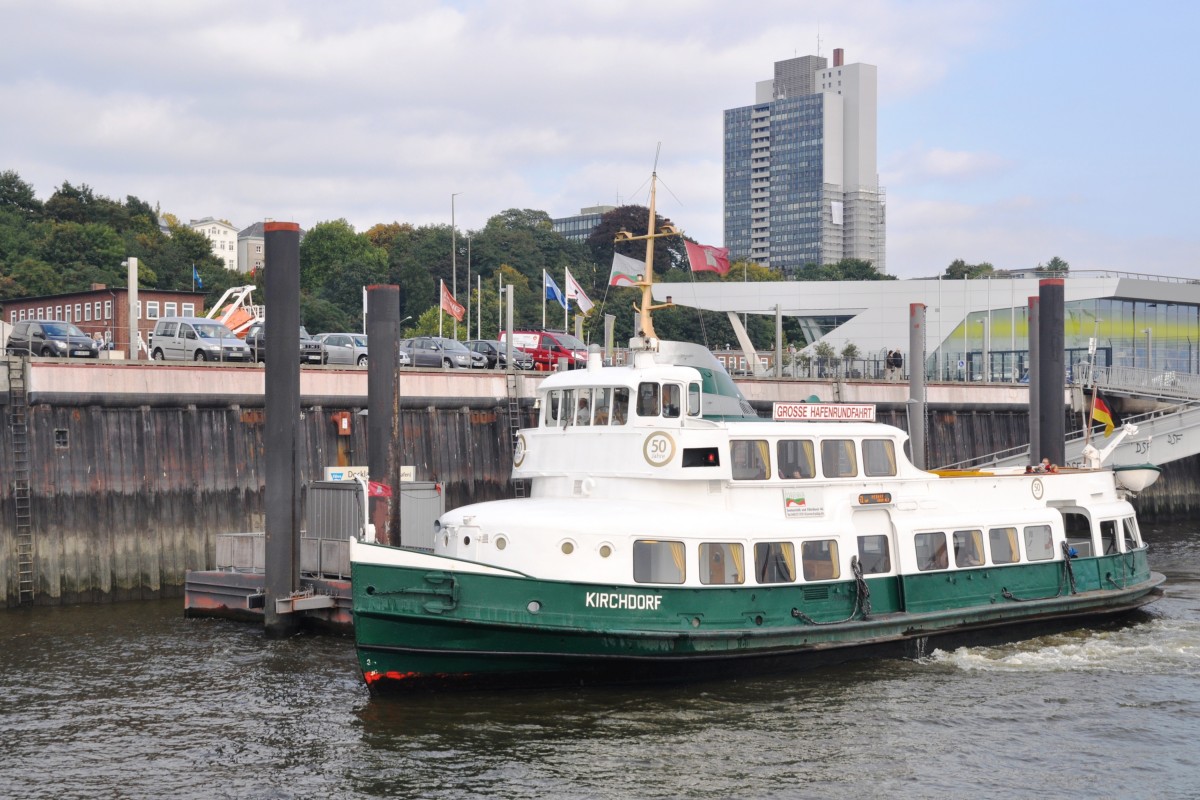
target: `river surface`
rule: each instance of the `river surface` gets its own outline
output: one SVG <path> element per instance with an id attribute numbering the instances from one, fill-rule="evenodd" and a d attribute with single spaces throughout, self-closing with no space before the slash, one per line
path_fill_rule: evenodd
<path id="1" fill-rule="evenodd" d="M 256 625 L 182 617 L 182 601 L 0 611 L 0 797 L 7 798 L 604 798 L 964 797 L 969 798 L 1200 798 L 1200 534 L 1190 525 L 1146 525 L 1153 568 L 1168 575 L 1168 596 L 1122 625 L 1045 637 L 1012 645 L 932 653 L 920 660 L 877 661 L 786 676 L 684 686 L 445 694 L 379 699 L 367 695 L 349 639 L 315 636 L 268 641 Z"/>

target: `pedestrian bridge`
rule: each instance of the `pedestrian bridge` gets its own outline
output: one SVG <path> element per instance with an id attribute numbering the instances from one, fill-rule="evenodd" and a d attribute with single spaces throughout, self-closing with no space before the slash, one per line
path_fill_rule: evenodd
<path id="1" fill-rule="evenodd" d="M 1165 372 L 1123 367 L 1092 367 L 1077 363 L 1074 373 L 1081 385 L 1095 385 L 1104 396 L 1137 397 L 1155 402 L 1156 408 L 1141 414 L 1123 416 L 1121 423 L 1136 425 L 1137 433 L 1122 440 L 1105 461 L 1106 466 L 1123 466 L 1149 463 L 1160 465 L 1200 453 L 1200 375 L 1169 371 Z M 965 468 L 987 466 L 1022 466 L 1031 463 L 1029 444 L 951 465 L 946 468 Z M 1066 436 L 1065 459 L 1067 464 L 1082 464 L 1082 450 L 1086 443 L 1084 431 L 1077 431 Z M 1102 433 L 1092 433 L 1092 445 L 1103 452 L 1108 440 Z"/>

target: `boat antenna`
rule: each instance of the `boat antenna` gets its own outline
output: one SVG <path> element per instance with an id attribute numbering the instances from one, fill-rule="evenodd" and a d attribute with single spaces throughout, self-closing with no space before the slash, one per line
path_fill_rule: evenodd
<path id="1" fill-rule="evenodd" d="M 672 302 L 654 305 L 652 299 L 654 248 L 654 239 L 661 237 L 682 235 L 681 233 L 669 220 L 665 220 L 662 226 L 656 229 L 656 169 L 661 146 L 660 142 L 655 158 L 655 168 L 651 176 L 647 234 L 643 236 L 636 236 L 624 229 L 617 232 L 614 242 L 646 240 L 645 271 L 634 284 L 642 289 L 641 305 L 633 304 L 633 309 L 639 313 L 639 330 L 636 334 L 646 340 L 657 338 L 653 326 L 651 311 L 674 306 Z"/>

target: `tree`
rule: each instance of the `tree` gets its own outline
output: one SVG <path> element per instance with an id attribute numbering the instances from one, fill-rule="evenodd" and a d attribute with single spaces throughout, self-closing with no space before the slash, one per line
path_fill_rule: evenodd
<path id="1" fill-rule="evenodd" d="M 945 277 L 951 279 L 971 279 L 983 277 L 994 273 L 994 268 L 990 263 L 984 262 L 974 265 L 968 264 L 962 259 L 956 259 L 947 268 L 944 274 Z"/>
<path id="2" fill-rule="evenodd" d="M 8 170 L 0 174 L 0 209 L 8 209 L 16 212 L 22 217 L 30 220 L 40 218 L 44 206 L 37 199 L 32 186 L 21 179 L 16 171 Z"/>
<path id="3" fill-rule="evenodd" d="M 300 245 L 300 258 L 301 288 L 316 296 L 326 296 L 327 286 L 330 294 L 339 294 L 333 284 L 344 280 L 343 275 L 350 264 L 357 263 L 354 280 L 367 282 L 353 287 L 360 292 L 362 285 L 384 282 L 388 273 L 386 251 L 372 244 L 368 237 L 357 233 L 344 218 L 333 221 L 318 223 L 305 236 Z M 343 306 L 343 311 L 351 310 Z"/>
<path id="4" fill-rule="evenodd" d="M 618 231 L 625 230 L 635 236 L 644 236 L 648 233 L 647 226 L 649 211 L 648 207 L 632 205 L 618 207 L 603 214 L 601 220 L 585 242 L 593 262 L 599 265 L 611 265 L 614 252 L 645 262 L 646 240 L 615 242 Z M 653 269 L 656 275 L 665 275 L 670 269 L 687 264 L 686 249 L 680 235 L 656 239 Z M 667 220 L 656 214 L 655 229 L 660 230 Z"/>
<path id="5" fill-rule="evenodd" d="M 1069 271 L 1069 264 L 1058 256 L 1054 256 L 1044 265 L 1039 263 L 1038 268 L 1039 271 L 1054 272 L 1060 273 Z"/>
<path id="6" fill-rule="evenodd" d="M 817 266 L 813 264 L 807 265 L 794 273 L 795 279 L 804 281 L 813 280 L 829 281 L 872 280 L 895 280 L 895 276 L 879 272 L 870 261 L 859 259 L 843 259 L 835 263 Z"/>

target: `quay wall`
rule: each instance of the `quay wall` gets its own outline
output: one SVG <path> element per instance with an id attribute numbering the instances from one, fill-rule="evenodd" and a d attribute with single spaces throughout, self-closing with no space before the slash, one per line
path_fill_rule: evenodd
<path id="1" fill-rule="evenodd" d="M 58 384 L 53 391 L 31 392 L 28 419 L 31 527 L 35 558 L 35 603 L 44 604 L 107 602 L 181 595 L 186 571 L 215 568 L 216 534 L 264 529 L 264 415 L 261 395 L 232 388 L 214 367 L 209 380 L 195 383 L 182 403 L 134 381 L 123 384 L 138 391 L 71 391 Z M 511 496 L 508 418 L 503 378 L 482 382 L 483 375 L 461 376 L 475 396 L 454 396 L 466 386 L 439 372 L 427 383 L 417 376 L 408 382 L 418 392 L 401 396 L 402 464 L 414 465 L 417 479 L 442 483 L 447 507 Z M 365 388 L 360 395 L 328 376 L 320 376 L 330 385 L 302 394 L 298 465 L 302 482 L 322 478 L 325 466 L 366 464 Z M 1027 438 L 1027 408 L 1006 403 L 930 407 L 929 464 L 948 463 L 1022 444 Z M 17 605 L 17 559 L 12 428 L 4 425 L 0 439 L 0 608 Z M 1163 478 L 1136 502 L 1145 520 L 1194 514 L 1200 492 L 1200 461 L 1195 458 L 1165 465 Z M 906 429 L 905 408 L 899 401 L 879 405 L 879 420 Z M 530 375 L 522 389 L 522 426 L 533 423 L 532 387 L 537 381 Z M 339 436 L 333 413 L 351 411 L 351 436 Z M 807 387 L 799 385 L 796 400 L 807 396 Z M 769 413 L 769 403 L 759 399 L 755 405 Z"/>

